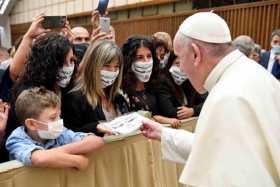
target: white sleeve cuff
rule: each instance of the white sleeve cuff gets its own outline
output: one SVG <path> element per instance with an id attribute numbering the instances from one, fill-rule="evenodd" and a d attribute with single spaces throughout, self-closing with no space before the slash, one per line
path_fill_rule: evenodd
<path id="1" fill-rule="evenodd" d="M 168 128 L 162 128 L 161 141 L 161 147 L 162 157 L 164 160 L 168 160 L 173 162 L 182 163 L 186 163 L 186 161 L 188 157 L 191 150 L 192 144 L 193 144 L 194 134 L 184 130 L 179 130 Z"/>

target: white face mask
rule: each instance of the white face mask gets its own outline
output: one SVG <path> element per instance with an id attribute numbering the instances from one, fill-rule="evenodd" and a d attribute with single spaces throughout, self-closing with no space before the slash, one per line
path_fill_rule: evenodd
<path id="1" fill-rule="evenodd" d="M 186 77 L 185 73 L 182 72 L 178 66 L 174 65 L 169 69 L 169 71 L 171 74 L 174 80 L 177 85 L 181 85 L 187 78 L 187 75 Z"/>
<path id="2" fill-rule="evenodd" d="M 39 123 L 47 126 L 48 128 L 48 130 L 38 130 L 38 134 L 41 139 L 55 139 L 59 137 L 63 131 L 64 127 L 63 123 L 63 119 L 59 119 L 59 120 L 51 122 L 46 123 L 39 121 L 35 120 L 33 121 L 39 122 Z"/>
<path id="3" fill-rule="evenodd" d="M 153 65 L 153 60 L 152 58 L 147 62 L 137 61 L 133 63 L 131 69 L 132 67 L 132 70 L 135 74 L 139 81 L 140 80 L 142 82 L 148 82 L 152 73 Z"/>
<path id="4" fill-rule="evenodd" d="M 115 72 L 112 71 L 102 70 L 101 69 L 100 76 L 101 74 L 102 88 L 105 88 L 112 85 L 115 81 L 119 74 L 119 70 Z"/>
<path id="5" fill-rule="evenodd" d="M 71 66 L 66 66 L 68 67 L 63 66 L 60 70 L 59 68 L 58 77 L 61 79 L 57 81 L 58 86 L 63 87 L 61 88 L 65 88 L 69 83 L 72 77 L 73 71 L 74 73 L 74 68 L 75 68 L 74 64 Z"/>
<path id="6" fill-rule="evenodd" d="M 166 64 L 167 66 L 169 55 L 170 57 L 170 51 L 169 53 L 165 54 L 164 58 L 161 60 L 160 61 L 160 67 L 161 69 L 165 68 Z"/>

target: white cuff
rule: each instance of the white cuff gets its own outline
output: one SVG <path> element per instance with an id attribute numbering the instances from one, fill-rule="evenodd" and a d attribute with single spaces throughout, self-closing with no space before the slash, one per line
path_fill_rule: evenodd
<path id="1" fill-rule="evenodd" d="M 161 145 L 162 159 L 167 160 L 179 163 L 185 163 L 191 150 L 192 144 L 193 144 L 194 134 L 184 130 L 179 130 L 168 128 L 164 128 L 162 129 L 161 140 Z"/>

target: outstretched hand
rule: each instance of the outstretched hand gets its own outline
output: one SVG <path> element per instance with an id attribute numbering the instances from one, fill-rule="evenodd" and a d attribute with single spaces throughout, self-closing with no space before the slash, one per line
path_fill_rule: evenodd
<path id="1" fill-rule="evenodd" d="M 159 140 L 161 140 L 161 136 L 162 130 L 163 127 L 158 123 L 151 120 L 144 120 L 142 121 L 143 125 L 140 130 L 141 130 L 142 134 L 146 137 L 150 139 Z"/>

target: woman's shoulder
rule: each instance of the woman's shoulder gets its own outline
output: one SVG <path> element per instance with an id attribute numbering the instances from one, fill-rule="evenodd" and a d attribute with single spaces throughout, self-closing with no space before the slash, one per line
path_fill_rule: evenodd
<path id="1" fill-rule="evenodd" d="M 83 93 L 82 91 L 78 90 L 72 91 L 74 90 L 70 91 L 69 91 L 65 93 L 62 97 L 65 102 L 70 102 L 81 103 L 85 102 L 86 98 L 86 97 Z"/>
<path id="2" fill-rule="evenodd" d="M 174 85 L 172 84 L 174 84 L 170 78 L 171 77 L 167 74 L 161 74 L 158 79 L 155 85 L 153 90 L 156 92 L 168 89 L 168 90 L 173 89 Z"/>
<path id="3" fill-rule="evenodd" d="M 67 91 L 65 94 L 65 96 L 72 97 L 82 97 L 84 95 L 81 90 L 69 90 L 71 91 Z"/>

